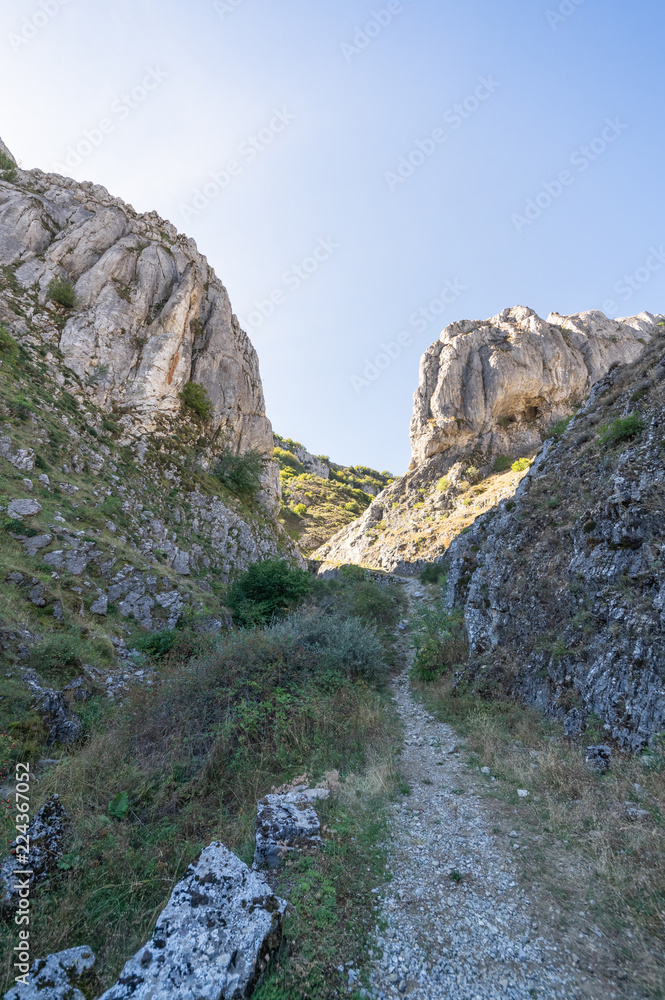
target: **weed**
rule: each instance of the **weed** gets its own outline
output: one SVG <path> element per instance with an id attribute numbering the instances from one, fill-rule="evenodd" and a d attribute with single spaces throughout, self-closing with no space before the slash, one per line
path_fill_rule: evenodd
<path id="1" fill-rule="evenodd" d="M 10 182 L 15 180 L 17 169 L 15 162 L 4 152 L 0 151 L 0 178 L 5 181 Z"/>
<path id="2" fill-rule="evenodd" d="M 524 471 L 528 469 L 532 463 L 531 459 L 524 457 L 522 457 L 513 462 L 511 466 L 511 471 L 516 472 L 520 472 Z"/>
<path id="3" fill-rule="evenodd" d="M 573 416 L 568 416 L 557 422 L 545 435 L 543 439 L 553 438 L 557 440 L 563 435 L 569 424 Z"/>
<path id="4" fill-rule="evenodd" d="M 468 641 L 464 624 L 463 610 L 457 609 L 451 613 L 438 609 L 424 608 L 412 617 L 413 644 L 415 649 L 415 656 L 411 674 L 416 680 L 432 681 L 455 666 L 465 662 L 468 656 Z"/>

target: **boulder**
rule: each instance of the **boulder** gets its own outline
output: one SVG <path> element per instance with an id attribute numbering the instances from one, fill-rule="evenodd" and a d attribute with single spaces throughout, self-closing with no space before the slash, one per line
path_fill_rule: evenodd
<path id="1" fill-rule="evenodd" d="M 4 890 L 0 906 L 4 911 L 14 912 L 18 904 L 18 888 L 15 883 L 22 877 L 14 875 L 14 871 L 22 869 L 30 870 L 29 882 L 31 888 L 44 880 L 52 873 L 64 851 L 67 821 L 68 817 L 56 793 L 41 807 L 28 827 L 29 853 L 26 857 L 24 844 L 14 840 L 10 845 L 10 855 L 0 866 L 0 881 L 3 885 Z"/>
<path id="2" fill-rule="evenodd" d="M 42 509 L 41 505 L 37 500 L 31 499 L 14 499 L 9 502 L 7 509 L 8 517 L 15 518 L 21 518 L 38 514 Z"/>
<path id="3" fill-rule="evenodd" d="M 287 853 L 297 847 L 303 848 L 319 846 L 321 842 L 319 817 L 311 804 L 317 800 L 327 798 L 330 791 L 326 788 L 316 788 L 310 789 L 304 786 L 297 786 L 284 794 L 269 794 L 259 801 L 257 808 L 256 831 L 255 865 L 268 865 L 275 868 Z"/>
<path id="4" fill-rule="evenodd" d="M 602 774 L 610 770 L 612 750 L 610 746 L 604 745 L 594 745 L 586 747 L 585 761 L 593 766 L 595 770 Z"/>
<path id="5" fill-rule="evenodd" d="M 49 955 L 46 959 L 37 959 L 31 967 L 27 982 L 18 983 L 5 994 L 4 1000 L 84 1000 L 90 993 L 81 991 L 80 986 L 86 987 L 91 982 L 91 971 L 95 963 L 95 955 L 88 946 L 80 946 Z"/>
<path id="6" fill-rule="evenodd" d="M 159 917 L 151 939 L 125 965 L 116 984 L 104 993 L 100 1000 L 237 1000 L 249 996 L 268 963 L 270 954 L 279 946 L 286 903 L 275 896 L 262 875 L 253 871 L 220 843 L 214 841 L 202 853 L 197 863 L 190 865 L 184 877 L 175 887 L 169 901 Z"/>

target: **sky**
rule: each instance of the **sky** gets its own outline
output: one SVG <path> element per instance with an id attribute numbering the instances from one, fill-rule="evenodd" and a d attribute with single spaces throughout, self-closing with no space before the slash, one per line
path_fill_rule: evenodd
<path id="1" fill-rule="evenodd" d="M 195 240 L 228 289 L 234 311 L 258 351 L 268 413 L 275 430 L 338 462 L 404 472 L 410 459 L 409 422 L 421 355 L 450 321 L 491 317 L 509 305 L 528 305 L 542 315 L 601 309 L 611 317 L 665 311 L 665 202 L 663 196 L 664 5 L 651 0 L 230 0 L 4 0 L 0 13 L 0 135 L 25 168 L 39 167 L 102 184 L 141 211 L 155 210 Z"/>

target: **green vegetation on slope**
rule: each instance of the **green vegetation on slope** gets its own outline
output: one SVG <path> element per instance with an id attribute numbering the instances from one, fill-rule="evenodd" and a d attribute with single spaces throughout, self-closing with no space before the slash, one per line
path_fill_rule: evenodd
<path id="1" fill-rule="evenodd" d="M 404 610 L 400 588 L 372 582 L 353 568 L 334 581 L 314 581 L 310 598 L 287 617 L 264 627 L 248 628 L 211 637 L 192 632 L 191 656 L 176 648 L 154 650 L 151 663 L 158 672 L 154 685 L 134 687 L 120 707 L 96 697 L 84 707 L 84 735 L 36 785 L 34 808 L 57 791 L 72 821 L 67 850 L 57 872 L 32 898 L 32 926 L 41 954 L 86 943 L 98 954 L 99 989 L 111 986 L 125 960 L 145 941 L 173 886 L 206 844 L 217 838 L 251 863 L 256 802 L 268 791 L 306 772 L 315 780 L 336 769 L 342 781 L 338 795 L 322 807 L 325 846 L 317 857 L 298 856 L 283 870 L 282 887 L 292 903 L 281 954 L 260 996 L 267 998 L 333 997 L 344 983 L 336 966 L 350 960 L 363 965 L 374 920 L 372 889 L 382 873 L 383 803 L 393 787 L 391 758 L 396 722 L 384 681 L 396 657 L 392 648 L 393 629 Z M 0 931 L 5 953 L 2 972 L 9 979 L 14 932 L 5 924 Z"/>
<path id="2" fill-rule="evenodd" d="M 330 462 L 327 456 L 314 456 L 328 472 L 328 478 L 311 474 L 295 453 L 307 451 L 301 443 L 275 435 L 274 457 L 279 464 L 283 498 L 282 515 L 289 534 L 299 545 L 304 554 L 309 554 L 364 512 L 377 494 L 395 479 L 389 472 L 379 472 L 364 466 L 346 467 Z"/>

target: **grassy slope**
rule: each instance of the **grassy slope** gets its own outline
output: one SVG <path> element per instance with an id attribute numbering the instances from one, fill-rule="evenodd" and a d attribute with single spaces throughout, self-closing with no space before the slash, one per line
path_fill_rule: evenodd
<path id="1" fill-rule="evenodd" d="M 326 479 L 307 473 L 291 449 L 304 447 L 297 442 L 275 436 L 275 457 L 279 463 L 283 497 L 282 516 L 290 536 L 297 541 L 303 554 L 308 555 L 336 533 L 363 513 L 375 495 L 394 480 L 390 474 L 363 467 L 345 467 L 329 462 L 326 456 L 318 456 L 330 469 L 330 477 Z"/>
<path id="2" fill-rule="evenodd" d="M 332 997 L 344 981 L 337 968 L 342 962 L 366 962 L 375 901 L 371 891 L 383 874 L 383 803 L 393 787 L 392 754 L 397 722 L 382 678 L 393 659 L 391 634 L 402 609 L 399 588 L 378 587 L 358 576 L 316 585 L 315 602 L 378 626 L 384 654 L 375 675 L 353 677 L 312 651 L 283 646 L 260 628 L 199 641 L 193 657 L 176 650 L 155 664 L 159 673 L 153 687 L 133 689 L 122 708 L 96 698 L 84 708 L 85 738 L 36 784 L 34 808 L 57 790 L 72 820 L 68 849 L 54 878 L 32 901 L 35 955 L 87 943 L 98 953 L 99 988 L 110 986 L 125 960 L 145 941 L 175 882 L 207 843 L 218 838 L 248 862 L 253 855 L 252 828 L 257 798 L 306 771 L 315 779 L 336 768 L 342 779 L 340 794 L 324 807 L 325 847 L 318 856 L 297 858 L 280 873 L 278 888 L 292 898 L 283 949 L 261 996 L 265 1000 Z M 9 977 L 14 930 L 5 924 L 0 930 L 3 976 Z M 108 816 L 109 801 L 126 790 L 130 809 L 121 821 Z"/>

